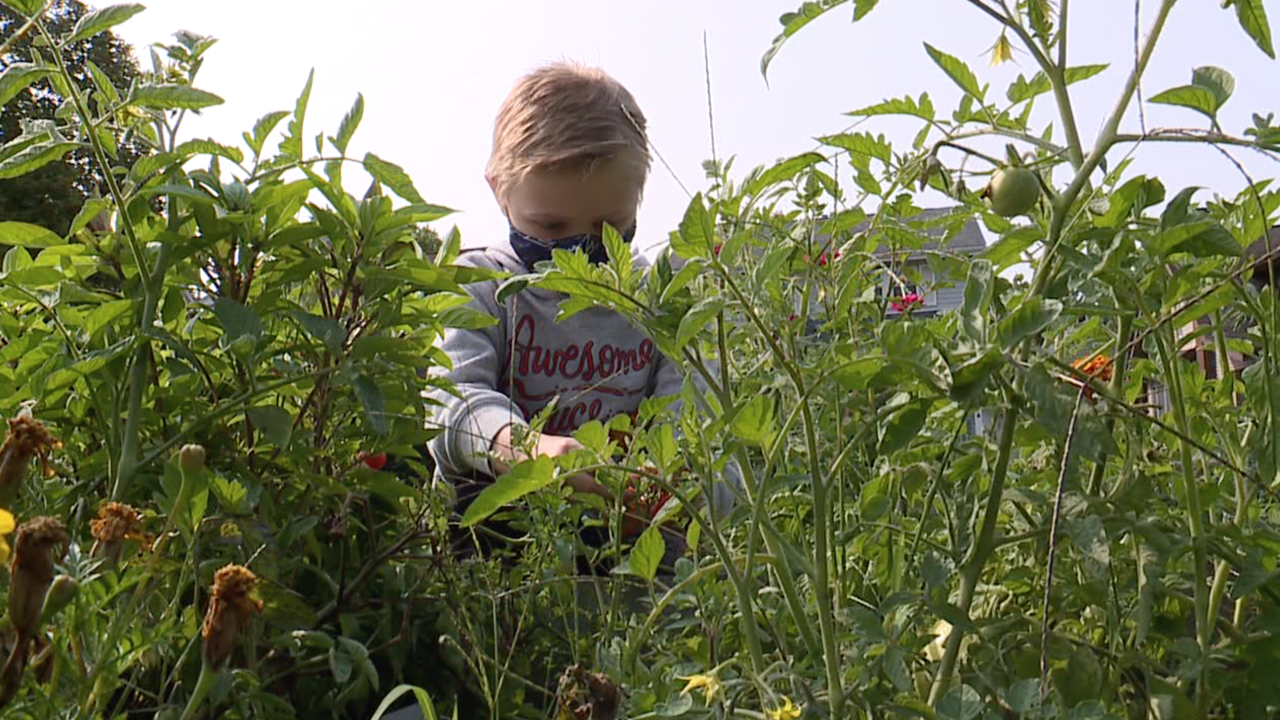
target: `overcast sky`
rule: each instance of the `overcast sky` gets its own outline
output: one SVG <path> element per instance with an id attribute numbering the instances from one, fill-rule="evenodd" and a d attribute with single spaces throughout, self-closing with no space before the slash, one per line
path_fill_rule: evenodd
<path id="1" fill-rule="evenodd" d="M 966 61 L 999 99 L 1013 77 L 1034 72 L 1034 61 L 1023 53 L 998 68 L 988 68 L 985 52 L 999 35 L 993 22 L 962 0 L 884 0 L 866 19 L 851 24 L 852 4 L 829 13 L 792 40 L 772 64 L 767 86 L 759 71 L 759 59 L 779 30 L 778 15 L 799 6 L 799 0 L 542 0 L 463 2 L 369 0 L 339 3 L 322 0 L 149 0 L 148 10 L 117 29 L 145 59 L 147 45 L 182 29 L 217 37 L 197 84 L 227 100 L 182 126 L 189 135 L 239 144 L 240 133 L 267 111 L 291 109 L 311 67 L 317 71 L 307 122 L 307 146 L 321 129 L 331 134 L 359 91 L 366 97 L 364 120 L 350 151 L 357 157 L 369 150 L 406 167 L 425 199 L 461 211 L 437 226 L 458 225 L 468 246 L 503 239 L 507 228 L 481 175 L 490 149 L 492 118 L 515 78 L 543 62 L 565 57 L 602 66 L 631 89 L 649 118 L 652 140 L 675 174 L 656 162 L 639 220 L 638 242 L 647 247 L 663 242 L 682 214 L 691 193 L 705 186 L 701 162 L 711 155 L 702 36 L 708 36 L 717 153 L 738 156 L 734 173 L 815 148 L 814 137 L 839 132 L 853 120 L 842 113 L 892 97 L 929 91 L 939 112 L 949 114 L 960 93 L 922 50 L 925 41 Z M 1176 6 L 1144 86 L 1148 95 L 1189 82 L 1193 67 L 1219 65 L 1236 75 L 1237 91 L 1222 113 L 1223 127 L 1235 135 L 1251 124 L 1250 113 L 1280 110 L 1280 66 L 1259 51 L 1217 1 L 1197 0 Z M 1087 146 L 1109 111 L 1133 61 L 1134 4 L 1125 0 L 1074 0 L 1071 6 L 1071 64 L 1111 63 L 1111 70 L 1074 88 L 1080 129 Z M 1191 184 L 1234 195 L 1245 185 L 1237 171 L 1214 150 L 1151 144 L 1139 150 L 1135 171 L 1159 174 L 1172 190 Z M 1147 105 L 1148 126 L 1200 126 L 1205 119 L 1187 110 Z M 884 117 L 863 125 L 905 145 L 920 126 L 913 119 Z M 1275 176 L 1280 165 L 1242 150 L 1238 157 L 1257 178 Z M 1280 0 L 1264 0 L 1273 24 L 1280 23 Z M 1158 2 L 1142 2 L 1144 33 Z M 1038 116 L 1048 120 L 1052 105 L 1047 94 L 1037 105 Z M 349 192 L 361 194 L 360 174 L 348 171 Z M 1136 110 L 1124 126 L 1137 131 Z"/>

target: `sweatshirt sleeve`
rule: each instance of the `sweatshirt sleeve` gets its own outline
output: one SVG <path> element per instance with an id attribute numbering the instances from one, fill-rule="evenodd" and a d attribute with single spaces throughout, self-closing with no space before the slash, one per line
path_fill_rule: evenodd
<path id="1" fill-rule="evenodd" d="M 447 328 L 437 344 L 453 364 L 451 369 L 432 368 L 432 375 L 450 380 L 454 391 L 433 386 L 424 392 L 425 397 L 440 404 L 433 406 L 429 424 L 443 431 L 430 441 L 429 449 L 441 473 L 446 477 L 467 476 L 477 472 L 492 476 L 489 460 L 492 439 L 505 425 L 527 426 L 527 421 L 515 403 L 499 389 L 502 359 L 504 354 L 501 308 L 492 297 L 493 283 L 486 282 L 465 288 L 471 297 L 470 306 L 497 318 L 498 324 L 478 329 Z"/>

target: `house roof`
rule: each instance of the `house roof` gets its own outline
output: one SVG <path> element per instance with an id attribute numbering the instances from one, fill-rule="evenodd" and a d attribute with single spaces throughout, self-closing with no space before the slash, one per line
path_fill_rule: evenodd
<path id="1" fill-rule="evenodd" d="M 1280 256 L 1280 226 L 1270 228 L 1266 236 L 1261 237 L 1249 246 L 1246 251 L 1247 256 L 1255 259 L 1258 265 L 1266 264 L 1268 245 L 1268 240 L 1270 245 L 1270 258 L 1273 264 Z"/>

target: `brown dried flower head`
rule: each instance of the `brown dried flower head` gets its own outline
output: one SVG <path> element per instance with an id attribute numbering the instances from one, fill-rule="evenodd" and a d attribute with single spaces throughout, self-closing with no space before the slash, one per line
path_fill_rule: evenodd
<path id="1" fill-rule="evenodd" d="M 29 409 L 24 409 L 15 417 L 7 420 L 8 432 L 3 444 L 0 448 L 0 505 L 9 505 L 15 497 L 25 477 L 30 460 L 34 456 L 40 457 L 46 478 L 54 474 L 48 462 L 48 454 L 50 450 L 60 447 L 61 443 L 52 436 L 42 423 L 32 417 Z"/>
<path id="2" fill-rule="evenodd" d="M 258 580 L 252 571 L 240 565 L 226 565 L 215 573 L 210 602 L 202 625 L 203 657 L 209 667 L 219 669 L 224 665 L 234 647 L 240 629 L 247 625 L 253 611 L 262 609 L 261 601 L 251 598 L 250 594 Z"/>
<path id="3" fill-rule="evenodd" d="M 124 503 L 108 502 L 98 509 L 98 517 L 90 522 L 90 529 L 95 542 L 91 551 L 92 556 L 105 559 L 108 566 L 113 567 L 118 563 L 124 547 L 124 542 L 128 540 L 137 540 L 144 549 L 150 549 L 152 542 L 152 537 L 142 531 L 140 514 L 132 507 Z"/>
<path id="4" fill-rule="evenodd" d="M 63 522 L 54 517 L 34 517 L 18 527 L 10 567 L 10 584 L 9 611 L 11 623 L 21 632 L 28 632 L 37 626 L 47 591 L 54 576 L 54 565 L 62 556 L 69 541 Z"/>
<path id="5" fill-rule="evenodd" d="M 92 536 L 98 541 L 104 543 L 118 543 L 128 540 L 137 540 L 146 547 L 150 545 L 151 539 L 141 528 L 141 517 L 137 510 L 127 504 L 116 502 L 108 502 L 99 509 L 97 518 L 90 522 Z"/>

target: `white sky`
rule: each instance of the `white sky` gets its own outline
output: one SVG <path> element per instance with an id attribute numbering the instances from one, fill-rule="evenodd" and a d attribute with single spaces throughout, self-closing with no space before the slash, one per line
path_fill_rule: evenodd
<path id="1" fill-rule="evenodd" d="M 923 51 L 922 41 L 962 58 L 999 99 L 1017 73 L 1033 74 L 1035 61 L 1024 53 L 999 68 L 988 68 L 985 52 L 999 35 L 993 22 L 961 0 L 884 0 L 867 18 L 851 25 L 852 3 L 825 15 L 794 38 L 773 62 L 767 87 L 759 72 L 759 60 L 780 28 L 778 15 L 796 9 L 801 0 L 522 0 L 449 2 L 372 0 L 341 4 L 325 0 L 150 0 L 148 10 L 117 29 L 145 59 L 147 43 L 172 41 L 171 33 L 181 28 L 218 38 L 196 85 L 225 97 L 226 103 L 186 122 L 183 134 L 239 144 L 240 133 L 267 111 L 291 109 L 311 67 L 317 69 L 305 133 L 308 148 L 319 130 L 332 134 L 358 92 L 365 94 L 365 118 L 349 152 L 357 158 L 370 150 L 407 168 L 425 199 L 461 211 L 437 225 L 442 231 L 457 223 L 467 245 L 500 241 L 507 227 L 481 175 L 489 150 L 493 115 L 516 77 L 543 62 L 565 57 L 602 66 L 632 90 L 650 120 L 651 138 L 690 193 L 705 187 L 701 161 L 710 156 L 702 34 L 707 32 L 718 155 L 736 155 L 735 176 L 754 166 L 815 148 L 814 137 L 839 132 L 853 120 L 841 114 L 892 97 L 928 91 L 940 113 L 949 114 L 960 92 Z M 1193 67 L 1216 64 L 1235 74 L 1238 89 L 1221 114 L 1225 131 L 1241 135 L 1253 112 L 1279 111 L 1280 66 L 1259 51 L 1217 1 L 1197 0 L 1176 6 L 1143 86 L 1148 95 L 1189 82 Z M 1111 70 L 1074 88 L 1078 122 L 1087 146 L 1107 115 L 1133 61 L 1133 3 L 1122 0 L 1073 0 L 1070 7 L 1071 65 L 1111 62 Z M 1193 183 L 1232 196 L 1246 184 L 1233 167 L 1214 150 L 1167 144 L 1142 147 L 1132 172 L 1159 174 L 1171 191 Z M 667 170 L 656 162 L 639 219 L 638 242 L 647 248 L 663 241 L 682 215 L 689 198 Z M 905 147 L 920 125 L 912 118 L 883 117 L 862 125 Z M 1207 120 L 1188 110 L 1147 105 L 1148 126 L 1202 126 Z M 1242 149 L 1236 155 L 1257 179 L 1277 175 L 1278 164 Z M 1280 45 L 1280 0 L 1264 1 Z M 349 192 L 360 195 L 366 185 L 354 167 L 347 172 Z M 1047 94 L 1038 100 L 1037 116 L 1047 119 L 1053 106 Z M 1144 34 L 1158 2 L 1144 1 Z M 1138 115 L 1132 111 L 1124 127 L 1136 132 Z M 960 160 L 953 152 L 942 157 L 952 167 Z"/>

